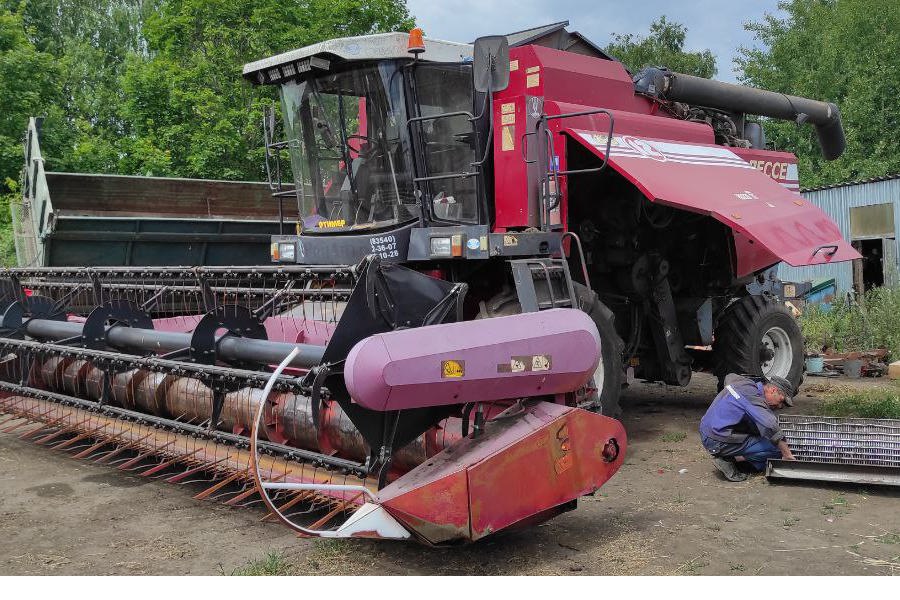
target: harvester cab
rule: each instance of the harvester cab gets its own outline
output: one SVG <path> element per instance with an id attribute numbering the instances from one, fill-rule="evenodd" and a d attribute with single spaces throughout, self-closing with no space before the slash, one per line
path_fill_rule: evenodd
<path id="1" fill-rule="evenodd" d="M 331 41 L 245 66 L 245 76 L 256 83 L 279 86 L 284 140 L 273 141 L 274 118 L 267 117 L 266 137 L 274 188 L 282 202 L 296 202 L 300 216 L 295 226 L 303 242 L 292 236 L 276 239 L 272 247 L 274 261 L 303 263 L 336 262 L 356 263 L 369 253 L 389 261 L 426 260 L 457 257 L 473 252 L 488 253 L 479 243 L 490 231 L 490 130 L 489 90 L 475 91 L 474 68 L 497 72 L 496 54 L 504 52 L 505 41 L 473 63 L 473 46 L 414 38 L 398 33 Z M 280 181 L 282 151 L 286 152 L 293 181 L 289 186 Z M 431 227 L 451 227 L 436 238 L 429 233 Z"/>

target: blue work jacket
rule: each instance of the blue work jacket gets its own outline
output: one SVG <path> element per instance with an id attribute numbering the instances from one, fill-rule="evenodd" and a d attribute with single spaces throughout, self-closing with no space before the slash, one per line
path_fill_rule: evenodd
<path id="1" fill-rule="evenodd" d="M 700 434 L 704 438 L 726 443 L 743 444 L 749 436 L 757 436 L 765 438 L 776 444 L 784 438 L 777 415 L 765 402 L 762 383 L 730 373 L 725 379 L 725 387 L 716 397 L 700 422 Z"/>

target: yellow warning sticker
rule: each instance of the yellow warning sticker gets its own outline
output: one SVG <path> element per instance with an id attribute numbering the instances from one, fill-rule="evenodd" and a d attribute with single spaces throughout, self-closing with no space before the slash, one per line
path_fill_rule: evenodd
<path id="1" fill-rule="evenodd" d="M 346 226 L 346 221 L 343 219 L 339 219 L 337 220 L 327 220 L 319 221 L 317 225 L 318 228 L 337 228 Z"/>
<path id="2" fill-rule="evenodd" d="M 519 66 L 519 61 L 517 60 L 511 60 L 510 63 L 510 72 L 513 72 L 518 70 Z"/>
<path id="3" fill-rule="evenodd" d="M 441 364 L 441 378 L 462 378 L 465 373 L 465 361 L 461 360 L 444 360 Z"/>
<path id="4" fill-rule="evenodd" d="M 479 248 L 482 252 L 487 250 L 488 242 L 488 237 L 486 236 L 480 236 L 479 243 Z"/>
<path id="5" fill-rule="evenodd" d="M 533 66 L 526 69 L 526 74 L 538 73 L 540 70 L 540 66 Z"/>
<path id="6" fill-rule="evenodd" d="M 515 146 L 514 135 L 515 129 L 515 125 L 506 125 L 501 128 L 502 136 L 502 142 L 501 147 L 502 151 L 509 151 L 514 150 Z"/>
<path id="7" fill-rule="evenodd" d="M 503 243 L 504 247 L 518 246 L 518 238 L 514 235 L 505 234 L 503 237 Z"/>
<path id="8" fill-rule="evenodd" d="M 516 115 L 512 113 L 507 114 L 501 114 L 501 124 L 504 125 L 514 124 Z"/>
<path id="9" fill-rule="evenodd" d="M 505 103 L 501 105 L 501 113 L 504 114 L 514 113 L 515 111 L 515 103 Z"/>
<path id="10" fill-rule="evenodd" d="M 526 87 L 529 88 L 537 87 L 540 83 L 540 74 L 538 73 L 528 74 L 526 81 Z"/>

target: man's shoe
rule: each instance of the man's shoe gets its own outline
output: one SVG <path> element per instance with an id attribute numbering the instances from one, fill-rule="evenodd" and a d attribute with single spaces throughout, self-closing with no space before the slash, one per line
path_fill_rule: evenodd
<path id="1" fill-rule="evenodd" d="M 713 461 L 717 469 L 722 472 L 725 477 L 730 481 L 735 482 L 745 481 L 748 477 L 748 475 L 740 471 L 732 460 L 721 458 L 714 458 Z"/>

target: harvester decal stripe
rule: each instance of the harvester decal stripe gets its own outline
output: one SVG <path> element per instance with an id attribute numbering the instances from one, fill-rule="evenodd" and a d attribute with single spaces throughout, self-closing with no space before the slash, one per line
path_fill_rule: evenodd
<path id="1" fill-rule="evenodd" d="M 750 169 L 754 167 L 726 148 L 649 140 L 627 135 L 612 137 L 610 157 L 645 159 L 701 166 L 721 166 Z M 607 139 L 605 135 L 579 130 L 573 130 L 580 136 L 600 151 L 605 151 Z"/>

